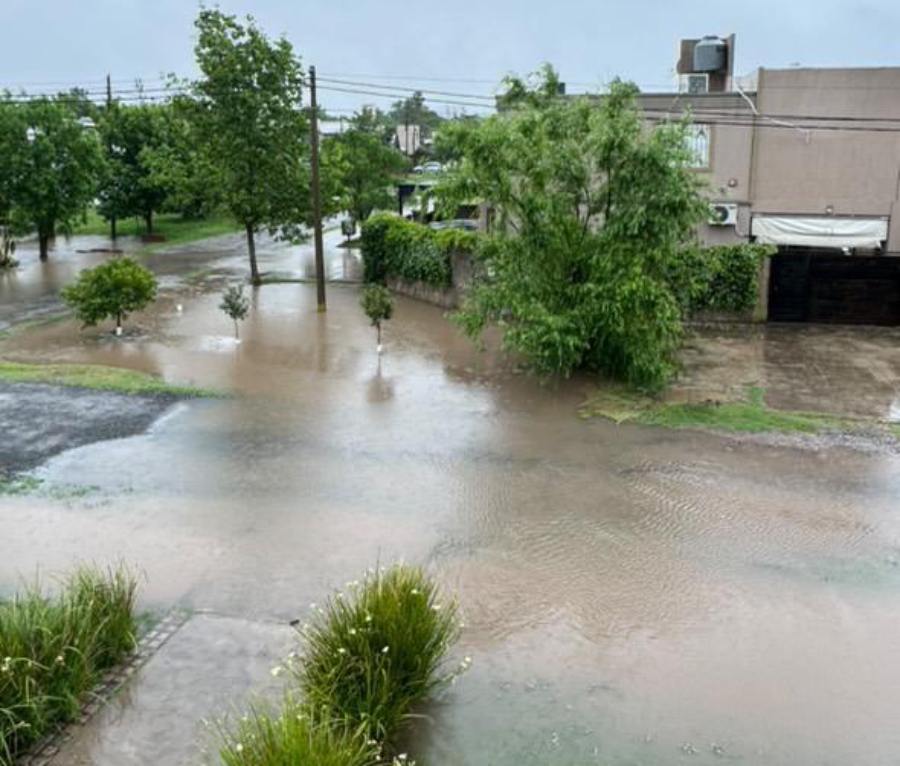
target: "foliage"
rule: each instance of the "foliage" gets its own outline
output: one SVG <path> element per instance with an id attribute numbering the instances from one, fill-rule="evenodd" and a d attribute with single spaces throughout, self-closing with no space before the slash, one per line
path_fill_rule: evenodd
<path id="1" fill-rule="evenodd" d="M 113 259 L 94 268 L 82 270 L 76 281 L 62 290 L 62 298 L 74 311 L 76 317 L 86 326 L 94 326 L 107 318 L 115 318 L 117 327 L 121 327 L 122 322 L 131 313 L 139 310 L 155 300 L 157 288 L 156 280 L 153 273 L 130 258 L 122 257 Z"/>
<path id="2" fill-rule="evenodd" d="M 426 104 L 426 100 L 421 91 L 415 91 L 411 96 L 393 103 L 386 116 L 387 122 L 394 127 L 404 125 L 420 125 L 424 134 L 428 135 L 439 127 L 444 122 L 442 118 Z"/>
<path id="3" fill-rule="evenodd" d="M 260 276 L 256 261 L 254 235 L 261 228 L 295 234 L 298 226 L 308 219 L 309 203 L 308 120 L 300 109 L 303 75 L 300 62 L 288 41 L 284 37 L 272 43 L 249 17 L 245 25 L 218 10 L 202 8 L 197 19 L 198 40 L 195 51 L 202 78 L 193 84 L 194 100 L 186 103 L 207 162 L 213 168 L 218 190 L 226 208 L 246 229 L 252 281 L 259 284 Z"/>
<path id="4" fill-rule="evenodd" d="M 363 110 L 354 117 L 350 129 L 326 141 L 323 147 L 323 165 L 326 169 L 325 175 L 332 177 L 338 186 L 342 208 L 349 212 L 357 222 L 364 222 L 374 210 L 391 207 L 394 198 L 391 191 L 391 184 L 395 177 L 407 168 L 408 162 L 402 154 L 384 141 L 382 133 L 374 115 L 370 110 Z"/>
<path id="5" fill-rule="evenodd" d="M 38 740 L 56 724 L 72 720 L 78 715 L 83 697 L 98 681 L 103 671 L 118 664 L 135 646 L 134 600 L 136 588 L 135 578 L 122 567 L 104 572 L 82 568 L 66 581 L 59 596 L 51 600 L 35 587 L 0 604 L 0 763 L 9 764 L 30 745 Z"/>
<path id="6" fill-rule="evenodd" d="M 235 335 L 238 336 L 238 323 L 246 318 L 250 307 L 249 301 L 244 294 L 242 285 L 229 287 L 222 296 L 222 300 L 219 307 L 225 314 L 233 320 L 235 327 Z"/>
<path id="7" fill-rule="evenodd" d="M 377 326 L 382 322 L 391 318 L 393 311 L 393 299 L 390 291 L 384 286 L 377 284 L 368 284 L 363 288 L 360 302 L 366 316 L 370 319 L 372 326 Z"/>
<path id="8" fill-rule="evenodd" d="M 8 99 L 0 105 L 0 154 L 7 154 L 6 159 L 0 161 L 0 170 L 5 177 L 0 183 L 0 203 L 8 208 L 6 214 L 15 231 L 37 230 L 41 258 L 47 258 L 50 239 L 59 231 L 68 232 L 94 196 L 98 180 L 103 168 L 103 157 L 97 136 L 78 122 L 77 115 L 65 104 L 44 97 L 21 104 L 13 104 Z"/>
<path id="9" fill-rule="evenodd" d="M 294 694 L 287 694 L 280 712 L 267 705 L 254 705 L 232 728 L 222 727 L 219 754 L 224 766 L 292 766 L 303 764 L 318 766 L 374 766 L 378 761 L 378 748 L 342 724 L 324 719 Z"/>
<path id="10" fill-rule="evenodd" d="M 420 568 L 398 565 L 372 574 L 361 583 L 350 583 L 350 593 L 336 595 L 314 612 L 311 622 L 302 629 L 305 645 L 302 661 L 293 668 L 308 705 L 331 718 L 361 729 L 366 737 L 389 745 L 412 714 L 414 708 L 454 675 L 442 669 L 444 657 L 459 634 L 456 603 L 442 600 L 435 585 Z"/>
<path id="11" fill-rule="evenodd" d="M 558 99 L 555 94 L 554 76 L 549 69 L 533 88 L 516 81 L 509 86 L 514 108 L 478 123 L 460 122 L 448 125 L 439 137 L 460 160 L 436 190 L 443 208 L 450 209 L 470 198 L 487 199 L 496 207 L 498 227 L 480 251 L 482 269 L 457 319 L 475 337 L 492 321 L 503 327 L 505 347 L 522 355 L 539 373 L 568 375 L 578 367 L 601 370 L 639 386 L 659 386 L 671 375 L 681 332 L 680 310 L 666 280 L 666 266 L 694 236 L 694 228 L 707 212 L 686 146 L 686 122 L 667 123 L 648 129 L 643 123 L 635 101 L 637 87 L 616 81 L 602 99 Z"/>
<path id="12" fill-rule="evenodd" d="M 205 389 L 168 383 L 159 378 L 136 371 L 98 365 L 54 364 L 29 364 L 4 361 L 0 360 L 0 381 L 18 383 L 44 383 L 54 385 L 116 392 L 134 395 L 154 395 L 187 397 L 218 396 L 217 392 Z"/>
<path id="13" fill-rule="evenodd" d="M 144 218 L 148 232 L 152 231 L 153 214 L 161 209 L 170 192 L 164 176 L 154 172 L 148 160 L 153 153 L 165 152 L 170 140 L 173 111 L 172 104 L 152 104 L 122 105 L 114 102 L 103 114 L 98 125 L 107 156 L 106 167 L 98 195 L 100 201 L 98 210 L 108 220 L 137 216 Z"/>
<path id="14" fill-rule="evenodd" d="M 388 214 L 379 214 L 371 217 L 362 227 L 361 242 L 365 282 L 384 282 L 389 276 L 409 281 L 420 281 L 436 287 L 449 287 L 452 281 L 451 253 L 458 251 L 474 252 L 478 240 L 476 234 L 459 230 L 445 230 L 436 232 L 425 226 Z"/>
<path id="15" fill-rule="evenodd" d="M 756 304 L 758 297 L 760 263 L 777 250 L 772 246 L 742 243 L 731 245 L 685 248 L 666 266 L 667 280 L 686 315 L 704 311 L 741 312 L 752 310 Z"/>
<path id="16" fill-rule="evenodd" d="M 360 303 L 366 315 L 377 330 L 377 341 L 380 352 L 382 329 L 382 322 L 390 319 L 393 313 L 394 303 L 390 290 L 382 285 L 371 282 L 363 287 Z"/>
<path id="17" fill-rule="evenodd" d="M 166 142 L 144 147 L 140 155 L 141 164 L 146 169 L 148 182 L 167 191 L 162 210 L 180 214 L 189 219 L 202 219 L 216 216 L 223 203 L 217 168 L 208 153 L 204 151 L 200 136 L 191 118 L 192 102 L 184 96 L 177 96 L 173 100 L 167 113 L 167 127 Z"/>

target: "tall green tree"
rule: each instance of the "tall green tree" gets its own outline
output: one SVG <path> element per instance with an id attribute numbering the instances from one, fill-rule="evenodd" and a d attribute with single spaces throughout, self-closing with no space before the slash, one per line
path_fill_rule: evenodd
<path id="1" fill-rule="evenodd" d="M 102 141 L 107 153 L 106 171 L 101 186 L 99 211 L 114 227 L 116 219 L 139 215 L 144 220 L 147 232 L 152 232 L 154 214 L 162 208 L 170 192 L 165 180 L 155 173 L 148 159 L 152 153 L 164 151 L 172 139 L 173 107 L 168 104 L 148 104 L 126 105 L 114 103 L 100 117 L 99 124 Z"/>
<path id="2" fill-rule="evenodd" d="M 387 114 L 387 119 L 393 126 L 408 125 L 418 125 L 422 127 L 425 135 L 428 135 L 442 124 L 444 118 L 427 106 L 426 100 L 421 91 L 415 91 L 411 96 L 393 103 Z"/>
<path id="3" fill-rule="evenodd" d="M 506 346 L 525 357 L 541 373 L 566 375 L 579 368 L 596 369 L 641 386 L 660 386 L 672 372 L 681 335 L 680 309 L 667 278 L 667 267 L 692 240 L 706 209 L 685 143 L 687 124 L 678 122 L 651 127 L 644 124 L 636 103 L 637 87 L 617 81 L 602 98 L 559 99 L 553 71 L 548 69 L 533 86 L 515 80 L 509 84 L 509 110 L 480 122 L 448 125 L 441 134 L 447 153 L 461 159 L 437 193 L 446 206 L 477 197 L 494 206 L 497 224 L 482 248 L 483 269 L 458 318 L 466 330 L 476 337 L 490 321 L 502 324 Z"/>
<path id="4" fill-rule="evenodd" d="M 340 199 L 340 207 L 348 211 L 360 223 L 364 222 L 374 210 L 391 207 L 394 199 L 391 186 L 396 177 L 408 167 L 408 160 L 397 150 L 385 142 L 382 127 L 375 113 L 365 109 L 354 117 L 350 129 L 326 142 L 323 148 L 323 164 L 327 169 L 326 175 L 334 179 Z"/>
<path id="5" fill-rule="evenodd" d="M 11 218 L 16 228 L 37 231 L 41 260 L 48 258 L 49 244 L 56 233 L 70 230 L 74 222 L 83 215 L 87 205 L 93 200 L 103 166 L 103 156 L 96 131 L 80 123 L 78 115 L 61 102 L 43 98 L 15 106 L 22 118 L 4 121 L 2 129 L 9 132 L 1 139 L 4 146 L 14 155 L 16 167 L 11 190 Z"/>
<path id="6" fill-rule="evenodd" d="M 202 9 L 196 21 L 199 36 L 195 51 L 202 77 L 193 85 L 193 117 L 201 148 L 214 168 L 224 206 L 245 227 L 252 282 L 259 285 L 260 277 L 256 256 L 255 236 L 261 228 L 290 234 L 309 217 L 309 160 L 307 119 L 301 108 L 303 74 L 300 61 L 289 42 L 283 38 L 271 42 L 249 16 L 244 24 L 218 10 Z"/>
<path id="7" fill-rule="evenodd" d="M 23 109 L 7 96 L 0 100 L 0 269 L 8 268 L 15 265 L 13 254 L 15 247 L 14 242 L 15 230 L 13 218 L 13 201 L 22 170 L 22 153 L 21 138 L 26 135 L 27 127 Z"/>

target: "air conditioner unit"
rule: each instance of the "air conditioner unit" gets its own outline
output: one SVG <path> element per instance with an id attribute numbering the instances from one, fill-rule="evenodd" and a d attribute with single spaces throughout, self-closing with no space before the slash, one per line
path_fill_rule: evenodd
<path id="1" fill-rule="evenodd" d="M 679 83 L 679 92 L 687 94 L 704 94 L 709 92 L 709 75 L 705 73 L 680 74 Z"/>
<path id="2" fill-rule="evenodd" d="M 710 213 L 708 221 L 709 225 L 714 226 L 736 226 L 737 222 L 738 209 L 738 205 L 734 203 L 714 203 L 710 205 Z"/>

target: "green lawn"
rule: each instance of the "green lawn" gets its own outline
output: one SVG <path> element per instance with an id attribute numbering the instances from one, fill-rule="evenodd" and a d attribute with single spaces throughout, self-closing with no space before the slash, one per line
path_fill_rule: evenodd
<path id="1" fill-rule="evenodd" d="M 665 403 L 620 386 L 608 385 L 601 388 L 583 404 L 580 413 L 583 418 L 598 416 L 620 423 L 628 422 L 670 428 L 697 428 L 748 433 L 774 432 L 815 434 L 825 431 L 858 429 L 861 423 L 824 414 L 776 410 L 767 407 L 764 402 L 764 390 L 756 387 L 749 388 L 745 400 L 730 402 L 688 403 Z"/>
<path id="2" fill-rule="evenodd" d="M 241 230 L 241 226 L 225 214 L 215 214 L 203 219 L 187 219 L 175 214 L 160 214 L 154 217 L 154 234 L 165 238 L 164 242 L 146 244 L 145 249 L 150 250 L 159 249 L 178 244 L 182 244 Z M 109 235 L 109 224 L 94 210 L 90 210 L 85 222 L 75 227 L 73 233 L 77 235 Z M 146 233 L 146 227 L 142 220 L 130 218 L 118 222 L 117 233 L 122 236 L 140 236 Z"/>
<path id="3" fill-rule="evenodd" d="M 41 383 L 106 391 L 111 391 L 136 395 L 165 395 L 189 397 L 218 396 L 217 392 L 189 386 L 181 386 L 168 383 L 157 377 L 131 370 L 97 365 L 57 364 L 29 364 L 4 361 L 0 360 L 0 382 L 25 383 Z"/>

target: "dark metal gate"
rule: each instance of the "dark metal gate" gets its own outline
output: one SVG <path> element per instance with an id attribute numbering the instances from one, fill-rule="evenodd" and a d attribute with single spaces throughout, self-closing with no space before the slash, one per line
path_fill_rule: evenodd
<path id="1" fill-rule="evenodd" d="M 818 250 L 807 248 L 783 248 L 772 258 L 769 293 L 769 321 L 887 325 L 900 325 L 900 257 L 888 256 L 851 256 L 837 253 L 833 250 Z"/>

